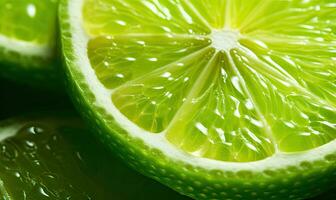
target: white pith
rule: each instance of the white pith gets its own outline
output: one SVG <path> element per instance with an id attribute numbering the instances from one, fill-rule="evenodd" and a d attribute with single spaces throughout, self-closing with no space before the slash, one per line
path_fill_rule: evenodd
<path id="1" fill-rule="evenodd" d="M 152 148 L 161 150 L 166 156 L 172 160 L 184 162 L 196 167 L 212 170 L 234 171 L 234 172 L 243 170 L 256 171 L 262 171 L 268 169 L 274 169 L 285 168 L 288 166 L 297 166 L 304 161 L 314 161 L 323 159 L 324 156 L 336 152 L 336 140 L 324 145 L 309 151 L 297 153 L 286 153 L 278 152 L 271 156 L 263 160 L 258 161 L 241 163 L 221 161 L 198 157 L 189 154 L 177 148 L 166 139 L 164 134 L 154 134 L 141 129 L 123 115 L 111 102 L 111 91 L 105 88 L 101 82 L 98 79 L 90 64 L 87 54 L 87 44 L 90 38 L 85 32 L 82 26 L 82 9 L 83 0 L 76 1 L 74 0 L 70 0 L 69 3 L 68 8 L 72 44 L 73 45 L 72 50 L 75 55 L 75 64 L 79 72 L 83 75 L 88 86 L 96 99 L 95 106 L 104 108 L 116 121 L 123 129 L 127 131 L 129 135 L 135 138 L 143 140 L 146 145 Z M 215 45 L 225 50 L 232 47 L 233 43 L 229 46 L 224 46 L 219 42 L 215 41 Z"/>
<path id="2" fill-rule="evenodd" d="M 212 46 L 218 50 L 227 51 L 227 52 L 230 50 L 239 46 L 238 44 L 238 40 L 240 36 L 240 35 L 239 31 L 231 30 L 227 29 L 229 30 L 213 30 L 211 35 L 212 45 Z"/>
<path id="3" fill-rule="evenodd" d="M 52 49 L 49 45 L 45 44 L 40 44 L 33 42 L 29 42 L 20 40 L 13 38 L 7 37 L 3 35 L 0 35 L 0 47 L 2 47 L 9 51 L 17 52 L 18 53 L 22 55 L 29 56 L 36 56 L 44 58 L 49 58 L 52 54 Z"/>

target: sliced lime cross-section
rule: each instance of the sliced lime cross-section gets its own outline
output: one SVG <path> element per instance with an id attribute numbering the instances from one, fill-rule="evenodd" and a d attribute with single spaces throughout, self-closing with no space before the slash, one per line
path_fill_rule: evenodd
<path id="1" fill-rule="evenodd" d="M 250 1 L 186 0 L 146 0 L 142 1 L 120 0 L 79 1 L 67 0 L 61 5 L 61 22 L 64 53 L 74 98 L 91 123 L 100 128 L 103 132 L 100 137 L 137 169 L 187 195 L 201 199 L 254 199 L 280 199 L 284 198 L 301 199 L 315 195 L 330 182 L 335 171 L 336 103 L 336 45 L 335 22 L 336 4 L 331 1 L 270 1 L 254 0 Z M 297 189 L 292 189 L 294 181 L 302 183 L 307 179 L 312 179 L 309 183 L 297 185 Z M 326 177 L 325 186 L 320 185 L 317 177 Z M 282 173 L 287 173 L 286 181 L 281 180 Z M 128 149 L 119 153 L 119 148 Z M 323 167 L 326 172 L 319 171 Z"/>
<path id="2" fill-rule="evenodd" d="M 19 0 L 15 1 L 9 0 L 0 0 L 0 60 L 1 64 L 0 69 L 0 74 L 13 80 L 30 83 L 41 81 L 48 82 L 48 85 L 57 85 L 54 83 L 57 79 L 56 70 L 56 27 L 58 0 L 46 0 L 42 1 L 36 0 Z"/>

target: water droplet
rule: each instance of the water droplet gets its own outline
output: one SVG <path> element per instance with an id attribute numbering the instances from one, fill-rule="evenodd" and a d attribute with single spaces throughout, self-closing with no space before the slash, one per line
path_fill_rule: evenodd
<path id="1" fill-rule="evenodd" d="M 39 191 L 42 195 L 46 197 L 50 197 L 46 189 L 42 187 L 39 187 Z"/>
<path id="2" fill-rule="evenodd" d="M 33 150 L 37 149 L 37 147 L 35 143 L 35 142 L 28 140 L 27 139 L 24 143 L 25 146 L 27 150 Z"/>
<path id="3" fill-rule="evenodd" d="M 10 144 L 6 144 L 6 143 L 1 145 L 1 156 L 3 160 L 9 161 L 13 161 L 17 158 L 18 154 L 18 152 L 14 146 Z"/>
<path id="4" fill-rule="evenodd" d="M 30 126 L 28 129 L 28 133 L 36 135 L 39 134 L 43 133 L 44 129 L 43 131 L 43 128 L 36 126 Z"/>
<path id="5" fill-rule="evenodd" d="M 18 178 L 22 177 L 21 176 L 20 172 L 14 172 L 14 176 Z"/>

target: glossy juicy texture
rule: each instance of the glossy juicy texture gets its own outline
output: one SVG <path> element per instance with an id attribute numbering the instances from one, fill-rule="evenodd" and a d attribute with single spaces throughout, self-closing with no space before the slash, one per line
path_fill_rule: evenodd
<path id="1" fill-rule="evenodd" d="M 226 161 L 241 162 L 261 160 L 280 152 L 289 153 L 310 150 L 336 139 L 336 3 L 329 0 L 291 1 L 253 0 L 249 1 L 209 0 L 146 0 L 142 1 L 124 0 L 84 0 L 83 15 L 85 29 L 90 38 L 88 45 L 88 56 L 98 78 L 111 96 L 111 101 L 121 113 L 133 123 L 145 130 L 154 134 L 164 134 L 168 141 L 187 152 L 196 156 Z"/>
<path id="2" fill-rule="evenodd" d="M 85 199 L 140 199 L 157 198 L 163 196 L 163 199 L 186 199 L 180 196 L 155 182 L 141 176 L 130 170 L 125 166 L 119 163 L 118 159 L 110 155 L 95 139 L 91 137 L 78 119 L 68 114 L 55 114 L 50 113 L 37 115 L 0 122 L 0 136 L 2 139 L 0 143 L 0 193 L 3 198 L 12 200 L 27 199 L 72 199 L 76 200 Z M 8 137 L 8 133 L 13 133 L 13 136 Z"/>
<path id="3" fill-rule="evenodd" d="M 58 3 L 58 0 L 42 0 L 44 1 L 36 0 L 0 0 L 0 34 L 1 34 L 13 39 L 40 44 L 55 45 L 56 29 L 56 15 Z"/>
<path id="4" fill-rule="evenodd" d="M 57 36 L 57 18 L 58 0 L 0 0 L 0 77 L 20 83 L 33 86 L 36 88 L 42 88 L 62 91 L 62 86 L 59 69 L 60 62 L 56 56 Z"/>

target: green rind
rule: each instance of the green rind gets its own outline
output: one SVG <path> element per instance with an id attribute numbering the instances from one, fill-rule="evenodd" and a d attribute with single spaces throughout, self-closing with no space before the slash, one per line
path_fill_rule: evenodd
<path id="1" fill-rule="evenodd" d="M 70 30 L 69 15 L 67 11 L 68 0 L 62 0 L 59 13 L 63 54 L 67 81 L 67 87 L 78 110 L 95 131 L 98 138 L 116 154 L 124 160 L 130 166 L 141 173 L 158 181 L 185 195 L 189 196 L 196 199 L 204 199 L 208 200 L 217 199 L 229 199 L 281 200 L 285 199 L 292 200 L 306 199 L 317 195 L 331 187 L 335 186 L 336 172 L 336 152 L 333 152 L 317 161 L 313 162 L 304 162 L 297 166 L 291 166 L 286 168 L 274 170 L 270 169 L 262 172 L 244 171 L 235 172 L 229 171 L 208 170 L 191 166 L 185 163 L 168 158 L 158 149 L 152 149 L 146 145 L 143 141 L 132 137 L 107 113 L 101 108 L 96 106 L 92 103 L 95 99 L 78 67 L 75 63 L 76 58 L 71 39 L 73 36 Z"/>
<path id="2" fill-rule="evenodd" d="M 60 62 L 55 55 L 49 58 L 45 58 L 37 56 L 28 56 L 22 55 L 18 52 L 8 50 L 1 46 L 0 47 L 0 77 L 1 77 L 21 83 L 27 84 L 41 88 L 56 89 L 60 86 L 62 82 L 60 76 L 61 72 L 60 71 Z"/>

